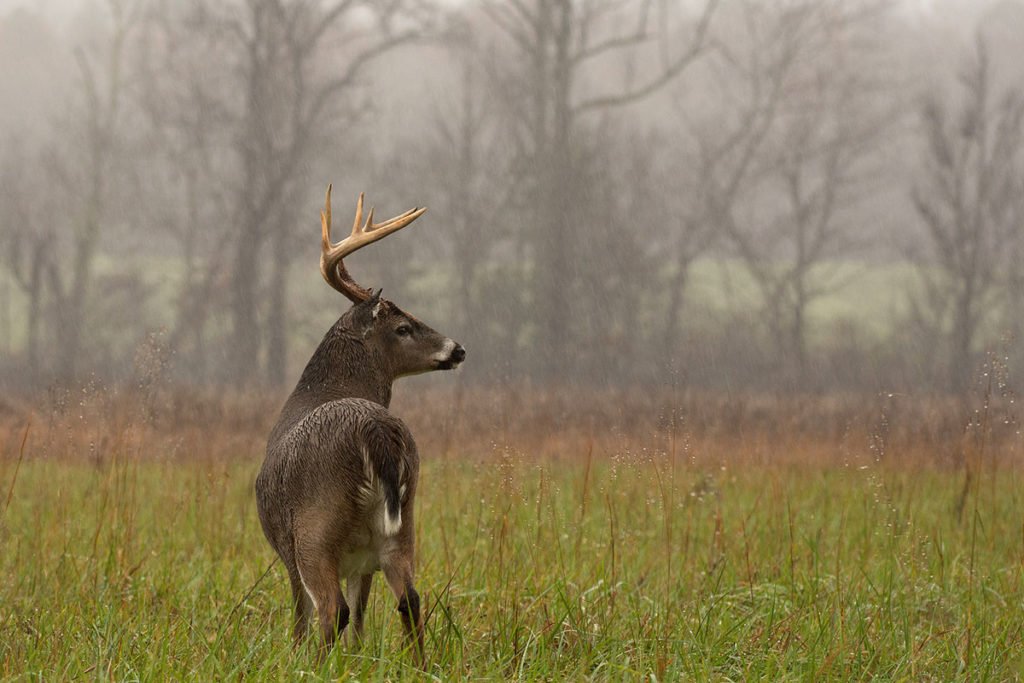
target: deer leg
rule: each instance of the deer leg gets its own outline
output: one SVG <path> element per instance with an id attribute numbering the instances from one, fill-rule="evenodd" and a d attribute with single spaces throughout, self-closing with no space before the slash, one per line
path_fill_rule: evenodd
<path id="1" fill-rule="evenodd" d="M 400 614 L 408 645 L 412 647 L 415 660 L 422 668 L 425 660 L 423 626 L 420 613 L 420 598 L 413 584 L 413 576 L 411 559 L 412 553 L 403 553 L 397 557 L 393 556 L 386 561 L 382 563 L 382 568 L 389 586 L 398 601 L 398 610 Z"/>
<path id="2" fill-rule="evenodd" d="M 298 567 L 301 582 L 317 611 L 322 640 L 318 661 L 322 662 L 333 646 L 338 635 L 344 631 L 349 619 L 349 608 L 342 595 L 339 583 L 337 562 L 325 552 L 317 556 L 315 560 L 304 562 L 300 560 Z"/>
<path id="3" fill-rule="evenodd" d="M 312 608 L 312 604 L 309 596 L 303 586 L 297 567 L 293 565 L 288 567 L 288 572 L 291 585 L 294 610 L 293 635 L 293 647 L 298 648 L 304 640 L 308 630 L 308 626 Z"/>
<path id="4" fill-rule="evenodd" d="M 352 610 L 352 626 L 350 638 L 353 646 L 360 646 L 362 640 L 365 614 L 372 584 L 373 573 L 360 575 L 358 574 L 348 577 L 346 598 Z"/>

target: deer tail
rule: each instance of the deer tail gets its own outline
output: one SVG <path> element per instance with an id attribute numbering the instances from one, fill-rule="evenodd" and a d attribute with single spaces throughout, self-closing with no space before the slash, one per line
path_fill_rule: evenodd
<path id="1" fill-rule="evenodd" d="M 402 481 L 404 475 L 407 444 L 403 433 L 389 425 L 379 424 L 370 430 L 368 441 L 369 450 L 378 483 L 384 500 L 382 525 L 384 536 L 392 536 L 398 533 L 402 525 L 401 509 L 402 497 L 405 487 Z"/>

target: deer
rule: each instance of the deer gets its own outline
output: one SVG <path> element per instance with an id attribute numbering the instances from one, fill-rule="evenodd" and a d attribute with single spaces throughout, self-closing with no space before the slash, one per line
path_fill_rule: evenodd
<path id="1" fill-rule="evenodd" d="M 327 332 L 304 369 L 269 436 L 264 461 L 254 485 L 262 531 L 287 570 L 294 605 L 293 638 L 296 649 L 307 636 L 312 615 L 315 610 L 321 634 L 317 660 L 321 662 L 351 621 L 354 644 L 362 642 L 365 613 L 375 572 L 381 570 L 396 601 L 407 643 L 421 667 L 425 657 L 419 595 L 414 586 L 414 506 L 420 460 L 412 435 L 403 421 L 389 411 L 393 382 L 400 377 L 459 367 L 467 355 L 463 346 L 421 322 L 375 292 L 358 285 L 348 273 L 343 258 L 411 224 L 427 210 L 417 207 L 382 223 L 373 223 L 373 207 L 363 221 L 364 194 L 359 195 L 351 234 L 336 244 L 331 241 L 331 189 L 329 185 L 321 218 L 322 242 L 320 268 L 325 281 L 353 303 Z M 343 595 L 340 579 L 347 581 Z"/>

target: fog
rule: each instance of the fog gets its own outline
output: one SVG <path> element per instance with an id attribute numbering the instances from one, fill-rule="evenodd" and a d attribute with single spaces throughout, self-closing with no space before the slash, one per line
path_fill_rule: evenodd
<path id="1" fill-rule="evenodd" d="M 319 222 L 325 187 L 332 182 L 335 229 L 344 231 L 360 191 L 383 219 L 420 205 L 429 209 L 415 224 L 345 259 L 354 278 L 467 346 L 462 380 L 482 384 L 529 382 L 571 387 L 680 386 L 735 390 L 964 392 L 993 353 L 1013 370 L 1024 362 L 1024 0 L 774 0 L 442 2 L 332 2 L 316 0 L 0 0 L 0 387 L 11 392 L 92 381 L 286 387 L 294 382 L 318 340 L 350 303 L 321 280 Z"/>

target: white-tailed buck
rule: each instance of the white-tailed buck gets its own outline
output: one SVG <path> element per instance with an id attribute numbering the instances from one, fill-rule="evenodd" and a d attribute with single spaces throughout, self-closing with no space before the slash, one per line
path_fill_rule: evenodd
<path id="1" fill-rule="evenodd" d="M 261 527 L 289 573 L 294 604 L 294 636 L 296 645 L 304 639 L 312 611 L 317 611 L 322 638 L 321 658 L 352 620 L 355 642 L 360 641 L 373 574 L 380 568 L 397 600 L 406 637 L 420 663 L 423 657 L 423 632 L 418 595 L 414 587 L 414 498 L 416 493 L 419 459 L 414 440 L 404 423 L 388 411 L 393 380 L 403 376 L 455 367 L 465 359 L 465 349 L 390 303 L 352 280 L 342 260 L 345 256 L 410 224 L 426 210 L 416 208 L 381 224 L 373 224 L 373 208 L 363 223 L 363 195 L 359 196 L 352 233 L 338 244 L 331 244 L 331 190 L 328 186 L 322 221 L 321 272 L 328 283 L 355 303 L 325 335 L 302 374 L 269 437 L 265 459 L 255 485 Z M 340 587 L 340 579 L 348 581 L 344 596 Z"/>

